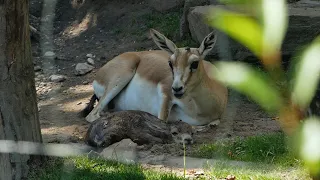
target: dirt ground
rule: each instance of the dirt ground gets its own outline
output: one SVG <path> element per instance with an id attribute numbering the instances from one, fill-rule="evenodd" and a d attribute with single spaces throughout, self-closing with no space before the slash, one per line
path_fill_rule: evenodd
<path id="1" fill-rule="evenodd" d="M 75 142 L 83 142 L 83 138 L 89 124 L 85 119 L 78 116 L 78 112 L 83 109 L 94 91 L 90 85 L 97 69 L 117 54 L 127 51 L 131 51 L 156 48 L 153 42 L 148 38 L 147 31 L 140 33 L 136 32 L 146 29 L 142 16 L 152 13 L 152 10 L 146 6 L 144 1 L 139 0 L 123 1 L 110 0 L 106 1 L 92 0 L 83 1 L 79 0 L 68 1 L 62 0 L 58 0 L 55 9 L 55 16 L 53 24 L 54 28 L 51 35 L 53 45 L 51 50 L 56 54 L 55 60 L 51 62 L 51 67 L 45 66 L 44 58 L 42 57 L 45 52 L 43 46 L 36 42 L 32 42 L 35 65 L 42 68 L 36 72 L 36 84 L 41 126 L 44 142 L 58 142 L 62 143 Z M 200 144 L 212 142 L 219 138 L 241 136 L 248 136 L 266 132 L 279 131 L 279 127 L 276 121 L 272 120 L 271 116 L 265 113 L 255 104 L 251 102 L 245 97 L 233 93 L 230 97 L 227 118 L 219 126 L 202 131 L 195 134 L 195 143 L 194 147 Z M 76 76 L 74 71 L 76 63 L 86 62 L 86 54 L 91 53 L 95 55 L 95 68 L 92 72 L 82 76 Z M 64 75 L 67 77 L 65 81 L 57 83 L 51 82 L 47 78 L 52 74 L 46 73 L 47 68 L 51 69 L 54 73 Z M 31 0 L 31 8 L 30 13 L 36 16 L 41 16 L 41 0 Z M 154 151 L 160 153 L 174 153 L 175 149 L 168 146 L 154 147 Z"/>

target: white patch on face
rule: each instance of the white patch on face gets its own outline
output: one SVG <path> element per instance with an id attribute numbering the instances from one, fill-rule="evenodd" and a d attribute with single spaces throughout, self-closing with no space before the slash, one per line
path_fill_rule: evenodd
<path id="1" fill-rule="evenodd" d="M 177 94 L 184 94 L 184 82 L 182 81 L 183 77 L 183 71 L 181 70 L 182 69 L 176 68 L 174 70 L 174 78 L 172 86 L 172 93 Z M 174 90 L 175 89 L 177 90 Z"/>
<path id="2" fill-rule="evenodd" d="M 175 61 L 176 59 L 176 55 L 174 54 L 173 53 L 170 57 L 171 62 L 172 61 Z"/>
<path id="3" fill-rule="evenodd" d="M 188 63 L 190 64 L 194 61 L 199 61 L 199 56 L 198 56 L 194 54 L 190 55 L 188 59 Z"/>

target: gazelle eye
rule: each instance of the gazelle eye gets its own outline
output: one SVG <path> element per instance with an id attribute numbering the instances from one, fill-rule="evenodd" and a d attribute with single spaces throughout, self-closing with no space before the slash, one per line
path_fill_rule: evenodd
<path id="1" fill-rule="evenodd" d="M 173 66 L 171 61 L 168 61 L 168 63 L 171 69 L 173 69 Z"/>
<path id="2" fill-rule="evenodd" d="M 199 61 L 195 61 L 191 63 L 190 68 L 192 70 L 194 70 L 198 68 Z"/>

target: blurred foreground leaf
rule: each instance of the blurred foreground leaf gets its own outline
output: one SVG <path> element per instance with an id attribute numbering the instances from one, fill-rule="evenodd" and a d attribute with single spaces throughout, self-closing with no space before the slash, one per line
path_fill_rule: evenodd
<path id="1" fill-rule="evenodd" d="M 298 151 L 296 151 L 301 159 L 302 159 L 311 172 L 311 174 L 315 175 L 320 174 L 320 139 L 319 141 L 320 133 L 320 119 L 316 117 L 311 117 L 304 120 L 302 125 L 300 129 L 296 135 L 297 138 L 293 139 L 294 142 L 292 142 L 295 146 Z"/>
<path id="2" fill-rule="evenodd" d="M 260 0 L 218 0 L 222 3 L 227 4 L 239 4 L 252 5 L 254 3 L 262 1 Z"/>
<path id="3" fill-rule="evenodd" d="M 278 52 L 281 48 L 281 45 L 285 36 L 288 24 L 287 11 L 286 0 L 263 0 L 261 6 L 262 4 L 263 30 L 263 53 L 266 57 L 266 55 L 271 55 Z M 277 59 L 278 61 L 281 59 Z"/>
<path id="4" fill-rule="evenodd" d="M 277 89 L 273 86 L 271 82 L 263 73 L 258 71 L 251 67 L 243 63 L 235 62 L 219 62 L 215 64 L 219 70 L 215 75 L 217 79 L 225 84 L 250 97 L 268 112 L 278 112 L 283 105 L 283 100 Z"/>
<path id="5" fill-rule="evenodd" d="M 314 96 L 317 89 L 317 87 L 320 77 L 320 37 L 319 37 L 304 51 L 300 60 L 296 65 L 295 69 L 296 71 L 295 76 L 293 80 L 294 84 L 293 86 L 292 99 L 295 104 L 299 105 L 299 107 L 304 109 L 308 107 Z"/>
<path id="6" fill-rule="evenodd" d="M 213 8 L 208 14 L 207 18 L 208 24 L 218 29 L 227 34 L 247 47 L 253 52 L 256 56 L 261 57 L 262 47 L 262 30 L 260 26 L 254 18 L 243 14 L 233 12 L 228 10 L 224 10 L 219 8 Z"/>

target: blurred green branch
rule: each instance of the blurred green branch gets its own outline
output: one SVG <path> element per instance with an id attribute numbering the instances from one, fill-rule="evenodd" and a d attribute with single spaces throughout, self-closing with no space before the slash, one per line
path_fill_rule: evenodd
<path id="1" fill-rule="evenodd" d="M 281 56 L 281 48 L 288 26 L 287 5 L 285 0 L 221 0 L 230 10 L 214 7 L 207 15 L 207 23 L 213 27 L 227 34 L 232 38 L 243 44 L 257 56 L 265 68 L 267 75 L 244 63 L 234 62 L 219 62 L 217 65 L 219 72 L 214 75 L 220 81 L 251 98 L 267 111 L 278 114 L 280 124 L 283 129 L 289 136 L 298 137 L 293 144 L 296 148 L 298 156 L 304 160 L 313 178 L 320 174 L 320 141 L 315 138 L 313 139 L 309 136 L 315 136 L 319 137 L 320 127 L 320 121 L 319 117 L 306 117 L 306 112 L 315 94 L 320 77 L 320 36 L 311 42 L 302 53 L 302 57 L 296 58 L 297 63 L 291 64 L 291 77 L 287 76 L 281 65 L 282 61 Z M 311 159 L 309 154 L 314 154 Z M 310 128 L 310 123 L 314 125 Z"/>

